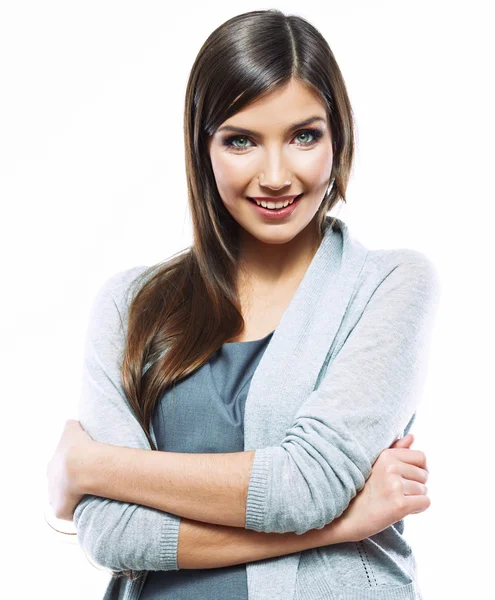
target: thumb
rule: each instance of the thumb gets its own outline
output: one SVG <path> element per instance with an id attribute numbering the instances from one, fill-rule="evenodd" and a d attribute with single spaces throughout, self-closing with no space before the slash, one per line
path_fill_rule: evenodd
<path id="1" fill-rule="evenodd" d="M 410 433 L 405 436 L 404 437 L 397 440 L 392 444 L 391 448 L 408 448 L 413 443 L 414 439 L 414 435 Z"/>

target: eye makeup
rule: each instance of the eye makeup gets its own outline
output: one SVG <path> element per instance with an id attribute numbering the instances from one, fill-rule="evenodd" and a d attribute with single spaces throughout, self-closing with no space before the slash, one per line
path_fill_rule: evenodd
<path id="1" fill-rule="evenodd" d="M 300 131 L 296 133 L 295 137 L 302 134 L 310 134 L 313 139 L 309 142 L 297 144 L 303 147 L 310 147 L 315 145 L 318 141 L 324 134 L 323 130 L 316 128 L 307 128 Z M 222 145 L 235 152 L 241 152 L 246 149 L 247 149 L 253 146 L 246 146 L 242 147 L 236 146 L 232 143 L 240 139 L 245 139 L 251 141 L 249 137 L 242 134 L 227 137 L 222 140 Z"/>

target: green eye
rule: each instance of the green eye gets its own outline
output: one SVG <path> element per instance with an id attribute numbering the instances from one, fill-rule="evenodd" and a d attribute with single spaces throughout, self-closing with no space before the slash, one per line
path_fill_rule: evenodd
<path id="1" fill-rule="evenodd" d="M 300 136 L 306 136 L 309 135 L 307 134 L 312 135 L 308 133 L 310 132 L 303 132 L 297 135 Z"/>
<path id="2" fill-rule="evenodd" d="M 223 140 L 223 145 L 232 150 L 237 151 L 241 151 L 251 146 L 245 144 L 251 140 L 246 136 L 241 135 L 231 136 Z M 323 131 L 315 128 L 311 128 L 299 131 L 295 137 L 304 136 L 310 136 L 313 138 L 308 141 L 304 141 L 299 144 L 306 148 L 315 145 L 323 135 Z"/>
<path id="3" fill-rule="evenodd" d="M 248 138 L 240 136 L 236 137 L 238 138 L 233 138 L 232 141 L 237 141 L 242 140 L 247 141 Z M 244 145 L 242 144 L 238 147 L 242 147 Z"/>

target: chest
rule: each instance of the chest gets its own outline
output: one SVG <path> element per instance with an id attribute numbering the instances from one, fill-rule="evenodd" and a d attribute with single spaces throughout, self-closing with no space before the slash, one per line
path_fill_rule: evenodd
<path id="1" fill-rule="evenodd" d="M 241 312 L 244 320 L 245 326 L 241 334 L 228 341 L 235 342 L 239 342 L 257 340 L 263 338 L 276 329 L 285 311 L 289 305 L 296 291 L 300 281 L 290 283 L 267 286 L 259 286 L 248 291 L 244 291 L 240 294 Z"/>

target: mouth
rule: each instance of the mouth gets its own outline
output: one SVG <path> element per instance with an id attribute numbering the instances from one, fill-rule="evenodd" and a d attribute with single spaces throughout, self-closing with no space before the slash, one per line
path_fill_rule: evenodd
<path id="1" fill-rule="evenodd" d="M 270 210 L 279 210 L 288 206 L 300 199 L 303 194 L 302 193 L 289 200 L 287 199 L 279 199 L 275 198 L 267 199 L 255 199 L 249 196 L 248 198 L 251 202 L 260 207 Z M 277 205 L 281 204 L 283 201 L 283 205 L 278 207 L 277 209 Z"/>

